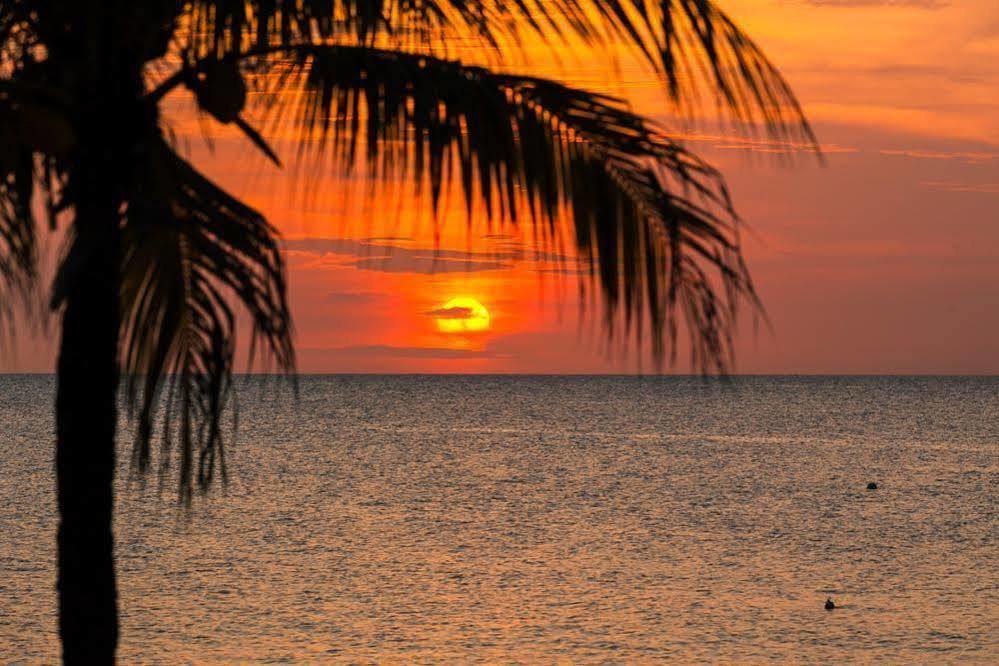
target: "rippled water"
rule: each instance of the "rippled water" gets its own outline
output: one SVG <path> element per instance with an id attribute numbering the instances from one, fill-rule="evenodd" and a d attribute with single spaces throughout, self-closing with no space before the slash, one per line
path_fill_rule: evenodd
<path id="1" fill-rule="evenodd" d="M 234 476 L 226 496 L 198 504 L 190 520 L 179 520 L 170 495 L 123 489 L 117 526 L 123 614 L 122 663 L 470 661 L 583 662 L 820 660 L 999 661 L 999 589 L 996 492 L 999 475 L 999 378 L 742 378 L 726 383 L 694 379 L 451 377 L 305 377 L 299 399 L 258 400 L 260 389 L 243 390 L 239 441 L 229 452 Z M 51 377 L 0 377 L 0 661 L 52 662 L 57 656 L 54 609 Z M 834 596 L 840 609 L 823 611 L 825 596 Z"/>

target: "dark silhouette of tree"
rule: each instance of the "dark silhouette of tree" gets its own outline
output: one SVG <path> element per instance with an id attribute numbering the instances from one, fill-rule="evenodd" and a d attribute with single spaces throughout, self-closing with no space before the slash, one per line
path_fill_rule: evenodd
<path id="1" fill-rule="evenodd" d="M 763 132 L 771 141 L 815 143 L 789 87 L 753 42 L 708 0 L 0 0 L 0 314 L 9 322 L 18 303 L 30 304 L 38 282 L 36 239 L 40 224 L 62 227 L 68 241 L 51 290 L 51 308 L 61 316 L 56 415 L 59 625 L 65 663 L 113 663 L 119 631 L 112 534 L 113 484 L 119 379 L 136 416 L 135 470 L 151 468 L 154 412 L 162 403 L 165 422 L 157 465 L 163 475 L 175 473 L 183 500 L 225 472 L 220 419 L 231 393 L 236 305 L 249 314 L 254 342 L 285 372 L 295 369 L 284 264 L 275 232 L 262 215 L 220 189 L 179 155 L 161 121 L 159 106 L 166 93 L 186 87 L 202 110 L 223 124 L 234 124 L 275 163 L 279 159 L 246 117 L 248 81 L 258 87 L 259 118 L 296 130 L 303 158 L 350 165 L 362 158 L 373 177 L 405 175 L 428 187 L 432 206 L 454 175 L 470 216 L 476 203 L 507 221 L 528 217 L 544 236 L 567 211 L 579 253 L 594 267 L 589 276 L 601 291 L 609 323 L 619 316 L 649 334 L 656 356 L 673 355 L 680 325 L 690 333 L 694 363 L 704 370 L 723 370 L 731 357 L 731 333 L 740 301 L 759 306 L 739 246 L 739 222 L 719 174 L 653 123 L 631 112 L 625 102 L 546 80 L 464 65 L 448 56 L 457 40 L 478 45 L 487 62 L 500 66 L 530 38 L 542 40 L 552 52 L 571 47 L 610 52 L 623 45 L 660 77 L 678 115 L 689 116 L 701 100 L 713 100 L 739 130 Z"/>

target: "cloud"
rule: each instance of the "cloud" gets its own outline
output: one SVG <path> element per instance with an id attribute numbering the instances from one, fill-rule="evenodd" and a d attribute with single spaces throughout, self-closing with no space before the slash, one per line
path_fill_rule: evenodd
<path id="1" fill-rule="evenodd" d="M 580 276 L 589 276 L 592 271 L 585 266 L 581 266 L 579 267 L 548 267 L 535 269 L 535 272 L 542 275 Z"/>
<path id="2" fill-rule="evenodd" d="M 689 132 L 677 135 L 678 139 L 688 142 L 706 143 L 719 150 L 738 151 L 766 154 L 786 154 L 790 155 L 807 154 L 816 154 L 816 147 L 810 143 L 789 142 L 697 132 Z M 857 148 L 832 144 L 821 144 L 821 153 L 852 153 L 859 152 Z"/>
<path id="3" fill-rule="evenodd" d="M 950 5 L 949 0 L 800 0 L 805 4 L 822 7 L 843 8 L 878 7 L 903 7 L 927 9 L 941 9 Z"/>
<path id="4" fill-rule="evenodd" d="M 309 253 L 319 255 L 332 254 L 354 256 L 369 256 L 373 254 L 384 257 L 386 248 L 367 239 L 325 238 L 291 238 L 284 241 L 285 248 L 292 251 Z"/>
<path id="5" fill-rule="evenodd" d="M 575 262 L 575 257 L 524 247 L 509 247 L 493 251 L 480 252 L 440 248 L 423 248 L 397 244 L 405 239 L 388 237 L 359 239 L 337 238 L 301 238 L 285 240 L 285 246 L 289 253 L 319 256 L 332 255 L 349 258 L 338 265 L 343 267 L 391 273 L 439 274 L 444 273 L 471 273 L 512 269 L 517 262 Z"/>
<path id="6" fill-rule="evenodd" d="M 480 261 L 445 259 L 431 255 L 401 256 L 393 255 L 388 257 L 359 259 L 343 265 L 354 267 L 361 270 L 366 270 L 393 273 L 437 274 L 444 273 L 470 273 L 512 269 L 514 264 L 491 261 Z"/>
<path id="7" fill-rule="evenodd" d="M 382 299 L 385 295 L 373 292 L 330 292 L 327 296 L 326 300 L 330 303 L 351 305 L 368 304 Z"/>
<path id="8" fill-rule="evenodd" d="M 963 161 L 969 164 L 979 164 L 999 159 L 999 153 L 978 151 L 942 151 L 899 149 L 884 149 L 879 151 L 882 155 L 905 157 L 916 159 L 945 160 L 954 160 Z"/>
<path id="9" fill-rule="evenodd" d="M 946 192 L 964 193 L 999 194 L 999 183 L 966 183 L 946 181 L 925 181 L 920 184 L 930 189 Z"/>
<path id="10" fill-rule="evenodd" d="M 471 308 L 467 307 L 449 307 L 445 308 L 439 308 L 427 311 L 423 314 L 436 318 L 445 319 L 456 319 L 458 320 L 471 318 L 474 314 Z"/>
<path id="11" fill-rule="evenodd" d="M 485 349 L 470 349 L 435 347 L 398 346 L 375 344 L 377 345 L 359 345 L 329 348 L 303 348 L 299 352 L 312 356 L 317 355 L 326 358 L 395 358 L 418 359 L 457 360 L 464 359 L 488 359 L 505 358 L 504 355 Z"/>
<path id="12" fill-rule="evenodd" d="M 460 272 L 469 273 L 509 269 L 513 267 L 512 263 L 495 259 L 494 254 L 458 250 L 417 248 L 396 244 L 406 240 L 399 237 L 358 239 L 336 238 L 307 238 L 289 239 L 284 242 L 289 251 L 309 253 L 318 256 L 334 255 L 352 259 L 339 265 L 358 269 L 391 273 L 408 273 L 427 274 Z"/>

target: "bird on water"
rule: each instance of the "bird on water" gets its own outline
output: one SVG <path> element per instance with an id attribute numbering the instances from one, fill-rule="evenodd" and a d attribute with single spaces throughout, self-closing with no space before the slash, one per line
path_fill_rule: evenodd
<path id="1" fill-rule="evenodd" d="M 827 597 L 827 599 L 824 606 L 826 610 L 832 610 L 836 608 L 835 604 L 832 599 Z"/>

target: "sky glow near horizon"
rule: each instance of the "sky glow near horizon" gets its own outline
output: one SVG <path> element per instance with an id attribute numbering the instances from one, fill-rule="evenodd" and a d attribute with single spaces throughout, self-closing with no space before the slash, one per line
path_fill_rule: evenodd
<path id="1" fill-rule="evenodd" d="M 993 0 L 722 0 L 718 3 L 759 43 L 792 84 L 824 148 L 826 165 L 800 153 L 789 166 L 766 144 L 710 129 L 710 122 L 684 129 L 670 116 L 657 80 L 626 58 L 617 79 L 590 54 L 557 64 L 532 49 L 533 58 L 550 62 L 527 70 L 626 97 L 636 109 L 686 136 L 687 145 L 723 171 L 749 231 L 744 238 L 746 256 L 770 320 L 769 328 L 744 317 L 738 334 L 736 373 L 999 373 L 999 4 Z M 285 234 L 300 369 L 305 372 L 627 372 L 655 370 L 642 346 L 606 336 L 594 304 L 578 297 L 581 276 L 573 261 L 571 243 L 538 245 L 527 227 L 487 226 L 483 214 L 467 225 L 461 203 L 454 196 L 442 206 L 438 251 L 434 251 L 435 228 L 425 200 L 386 188 L 367 199 L 362 168 L 348 177 L 330 170 L 309 174 L 307 194 L 297 168 L 274 169 L 229 129 L 197 120 L 183 94 L 171 97 L 167 116 L 194 161 L 206 174 L 265 214 Z M 54 365 L 55 334 L 33 338 L 26 329 L 0 363 L 5 371 L 49 371 Z M 279 154 L 291 163 L 293 151 L 281 137 L 273 138 Z M 689 371 L 683 343 L 675 370 Z M 213 136 L 211 149 L 202 138 L 202 123 Z M 486 318 L 465 299 L 483 306 Z"/>

